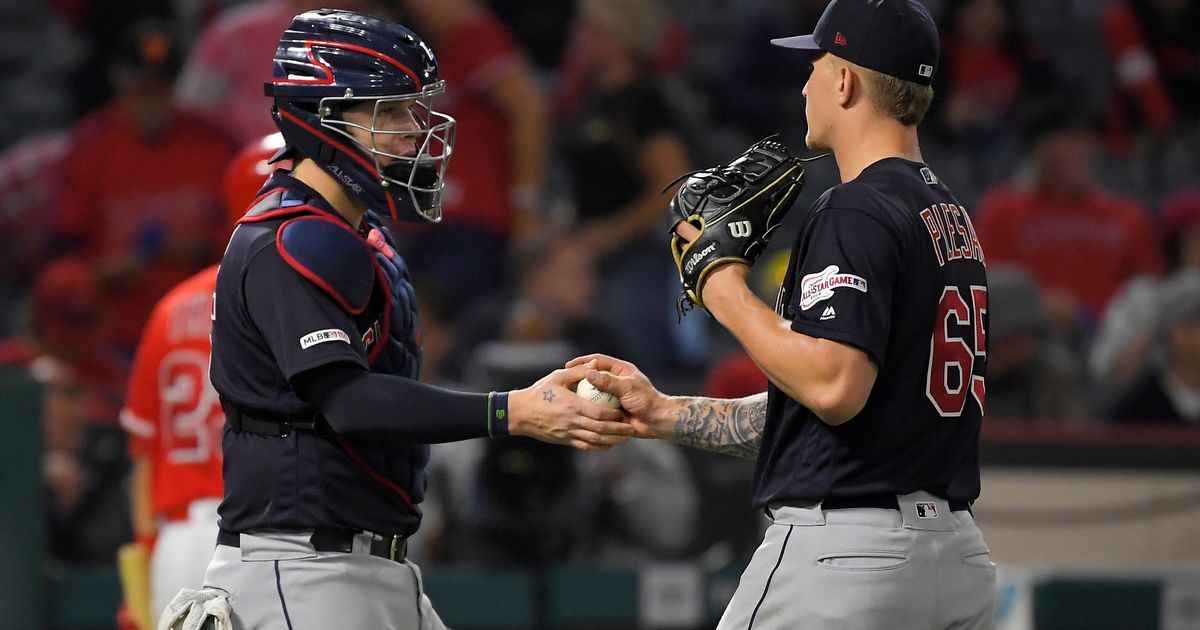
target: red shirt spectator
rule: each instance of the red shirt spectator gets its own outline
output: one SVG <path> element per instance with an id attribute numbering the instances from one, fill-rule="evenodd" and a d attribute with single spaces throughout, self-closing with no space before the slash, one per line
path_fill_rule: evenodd
<path id="1" fill-rule="evenodd" d="M 6 150 L 0 157 L 0 230 L 5 245 L 0 248 L 0 278 L 17 280 L 23 283 L 44 263 L 58 209 L 57 193 L 61 187 L 63 159 L 69 148 L 69 134 L 63 131 L 30 138 Z"/>
<path id="2" fill-rule="evenodd" d="M 1056 290 L 1068 295 L 1092 319 L 1099 316 L 1115 292 L 1130 278 L 1140 274 L 1157 275 L 1162 267 L 1159 253 L 1143 209 L 1135 202 L 1117 197 L 1099 188 L 1093 181 L 1091 158 L 1094 139 L 1090 133 L 1065 128 L 1046 135 L 1037 145 L 1035 183 L 1031 190 L 1003 186 L 989 194 L 981 204 L 975 224 L 990 265 L 1014 262 L 1030 271 L 1043 291 Z"/>
<path id="3" fill-rule="evenodd" d="M 443 207 L 446 225 L 468 224 L 484 227 L 506 237 L 514 228 L 510 196 L 513 180 L 511 153 L 514 140 L 507 116 L 493 104 L 489 93 L 510 73 L 525 63 L 506 28 L 490 12 L 478 11 L 444 40 L 438 40 L 439 69 L 448 86 L 446 95 L 439 100 L 443 110 L 458 121 L 460 142 L 456 143 L 452 168 L 447 171 Z"/>
<path id="4" fill-rule="evenodd" d="M 220 196 L 222 172 L 234 149 L 224 136 L 193 115 L 174 111 L 158 137 L 146 137 L 119 102 L 90 115 L 76 127 L 75 145 L 66 159 L 65 183 L 59 229 L 99 271 L 103 285 L 106 309 L 112 322 L 113 342 L 129 349 L 136 346 L 142 326 L 158 298 L 176 284 L 218 258 L 226 231 Z"/>
<path id="5" fill-rule="evenodd" d="M 263 85 L 271 79 L 271 63 L 280 35 L 297 14 L 314 7 L 314 3 L 289 0 L 267 0 L 230 8 L 220 15 L 202 32 L 189 56 L 177 87 L 176 95 L 179 102 L 202 115 L 212 124 L 221 128 L 241 144 L 278 131 L 270 114 L 270 99 L 263 94 Z"/>

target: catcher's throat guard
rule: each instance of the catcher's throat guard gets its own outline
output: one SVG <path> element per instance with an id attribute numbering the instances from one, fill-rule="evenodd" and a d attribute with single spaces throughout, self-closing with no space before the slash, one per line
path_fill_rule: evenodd
<path id="1" fill-rule="evenodd" d="M 671 227 L 671 248 L 683 289 L 678 302 L 682 316 L 695 305 L 704 306 L 702 295 L 703 285 L 714 270 L 728 263 L 754 264 L 802 189 L 805 173 L 801 163 L 807 159 L 796 158 L 787 147 L 772 136 L 758 142 L 729 164 L 690 173 L 668 205 L 673 221 Z M 683 221 L 695 226 L 701 233 L 690 242 L 678 235 L 675 230 Z"/>

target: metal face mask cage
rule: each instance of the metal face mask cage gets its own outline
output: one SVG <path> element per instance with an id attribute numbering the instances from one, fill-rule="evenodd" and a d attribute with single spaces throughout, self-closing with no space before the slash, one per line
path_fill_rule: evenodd
<path id="1" fill-rule="evenodd" d="M 420 93 L 394 96 L 355 96 L 350 88 L 343 97 L 325 97 L 319 101 L 318 114 L 321 125 L 347 139 L 371 158 L 380 177 L 379 185 L 399 202 L 405 201 L 398 194 L 407 195 L 407 199 L 419 216 L 431 222 L 439 222 L 442 218 L 441 195 L 445 182 L 445 175 L 455 142 L 456 122 L 451 116 L 433 109 L 433 97 L 444 92 L 444 81 L 439 81 L 426 87 Z M 370 127 L 344 120 L 344 111 L 367 102 L 373 103 Z M 395 136 L 413 139 L 414 154 L 405 155 L 379 148 L 395 146 L 386 139 Z M 407 122 L 398 118 L 388 106 L 394 103 L 406 104 Z M 370 142 L 364 142 L 351 132 L 352 127 L 366 133 Z"/>

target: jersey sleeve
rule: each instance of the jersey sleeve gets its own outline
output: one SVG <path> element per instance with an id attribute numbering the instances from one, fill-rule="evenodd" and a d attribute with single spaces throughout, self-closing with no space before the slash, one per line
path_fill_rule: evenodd
<path id="1" fill-rule="evenodd" d="M 877 365 L 882 365 L 889 339 L 893 292 L 900 270 L 900 248 L 895 236 L 880 220 L 859 210 L 840 208 L 825 208 L 814 212 L 803 236 L 789 307 L 793 330 L 813 337 L 830 339 L 852 345 L 865 351 Z"/>
<path id="2" fill-rule="evenodd" d="M 367 369 L 366 353 L 353 318 L 323 290 L 301 275 L 284 261 L 275 247 L 269 246 L 260 251 L 249 264 L 244 277 L 243 289 L 247 313 L 269 347 L 283 376 L 289 380 L 301 372 L 332 363 L 347 362 Z"/>
<path id="3" fill-rule="evenodd" d="M 159 371 L 167 341 L 166 336 L 170 311 L 161 302 L 153 312 L 143 331 L 132 367 L 128 384 L 125 405 L 120 414 L 120 423 L 129 435 L 129 453 L 132 458 L 150 457 L 158 441 L 160 420 L 161 400 Z"/>

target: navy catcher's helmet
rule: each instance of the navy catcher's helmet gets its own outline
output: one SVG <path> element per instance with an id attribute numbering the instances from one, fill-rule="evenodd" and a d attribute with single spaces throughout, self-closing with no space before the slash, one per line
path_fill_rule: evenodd
<path id="1" fill-rule="evenodd" d="M 316 10 L 297 15 L 282 36 L 273 61 L 273 80 L 265 86 L 265 94 L 274 98 L 273 116 L 288 146 L 327 170 L 368 207 L 379 211 L 386 210 L 395 220 L 436 222 L 441 220 L 441 192 L 454 141 L 455 120 L 432 108 L 432 97 L 445 91 L 433 52 L 413 31 L 392 22 L 343 10 Z M 383 124 L 397 103 L 402 103 L 412 119 L 401 129 Z M 359 105 L 371 107 L 370 127 L 346 121 L 345 111 Z M 414 140 L 415 152 L 388 151 L 376 145 L 395 145 L 382 139 L 398 135 Z M 352 127 L 362 131 L 356 139 Z"/>

